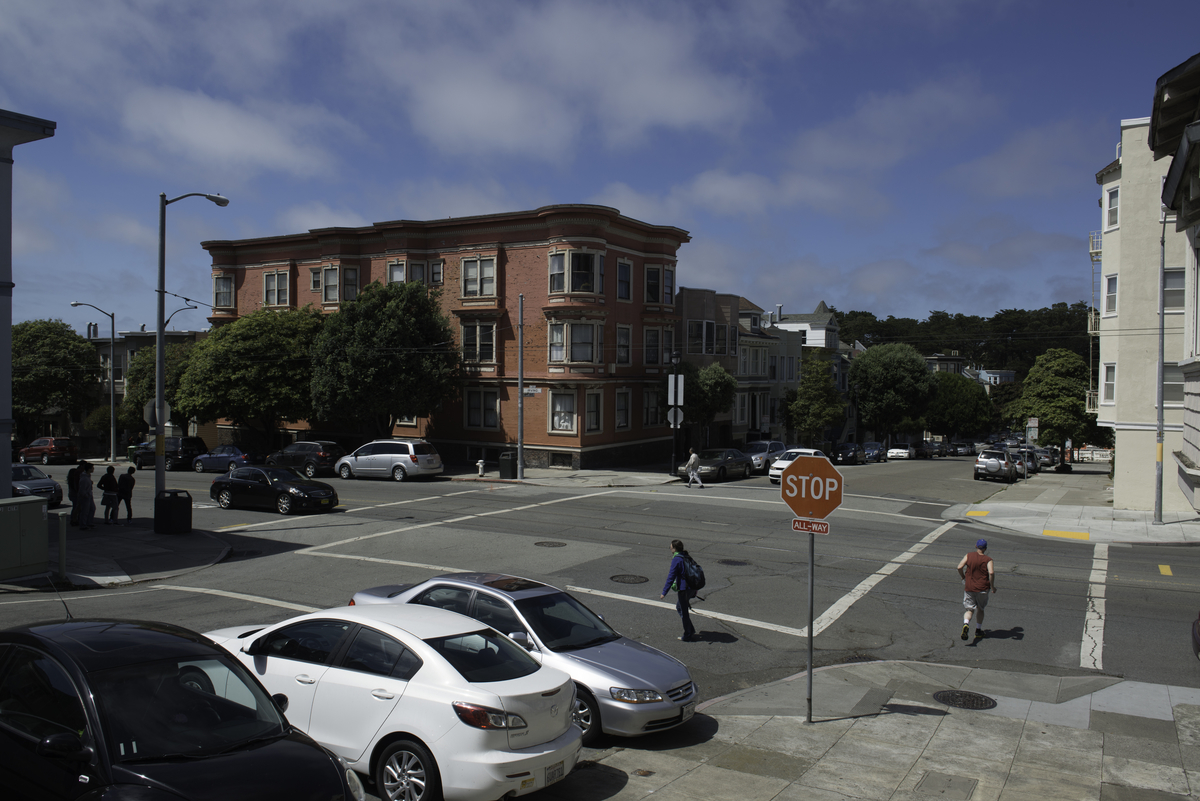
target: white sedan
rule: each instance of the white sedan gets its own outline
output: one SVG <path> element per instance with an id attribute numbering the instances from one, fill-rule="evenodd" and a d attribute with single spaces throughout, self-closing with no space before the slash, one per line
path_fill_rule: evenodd
<path id="1" fill-rule="evenodd" d="M 581 749 L 581 732 L 572 722 L 576 686 L 565 672 L 538 664 L 521 646 L 471 618 L 439 608 L 404 604 L 337 608 L 304 615 L 267 627 L 244 626 L 213 631 L 205 634 L 251 669 L 271 694 L 284 694 L 288 721 L 341 757 L 356 771 L 374 779 L 376 794 L 384 801 L 433 801 L 438 798 L 484 801 L 530 793 L 559 781 L 574 768 Z"/>
<path id="2" fill-rule="evenodd" d="M 887 451 L 887 459 L 916 459 L 916 448 L 912 445 L 898 445 L 891 448 Z"/>
<path id="3" fill-rule="evenodd" d="M 801 456 L 824 456 L 823 451 L 804 448 L 792 448 L 782 454 L 771 465 L 768 472 L 769 478 L 772 483 L 779 484 L 783 470 L 788 466 L 797 458 Z"/>

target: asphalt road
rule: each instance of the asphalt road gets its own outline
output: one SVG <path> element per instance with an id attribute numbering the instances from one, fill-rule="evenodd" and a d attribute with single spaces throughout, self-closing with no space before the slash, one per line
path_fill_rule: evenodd
<path id="1" fill-rule="evenodd" d="M 168 485 L 192 491 L 194 529 L 211 531 L 234 549 L 221 565 L 151 585 L 68 593 L 65 598 L 75 616 L 151 618 L 199 630 L 281 620 L 307 609 L 342 605 L 361 587 L 416 581 L 448 571 L 512 572 L 570 589 L 624 634 L 663 649 L 688 663 L 706 699 L 803 670 L 806 656 L 808 539 L 790 531 L 790 512 L 764 476 L 691 491 L 677 484 L 652 488 L 566 489 L 439 480 L 410 482 L 330 480 L 343 504 L 331 514 L 282 517 L 270 512 L 218 509 L 206 494 L 214 474 L 171 473 Z M 846 499 L 830 520 L 831 534 L 816 537 L 816 659 L 818 666 L 856 658 L 911 659 L 1044 672 L 1095 670 L 1143 681 L 1200 687 L 1200 670 L 1187 639 L 1196 611 L 1197 549 L 1168 546 L 1108 547 L 1102 577 L 1107 593 L 1098 616 L 1094 584 L 1100 545 L 1001 533 L 982 526 L 944 521 L 940 515 L 952 503 L 982 500 L 1000 486 L 971 480 L 969 458 L 950 458 L 844 468 Z M 984 627 L 995 634 L 977 643 L 960 641 L 962 586 L 953 568 L 981 535 L 989 540 L 999 575 Z M 704 565 L 709 582 L 694 618 L 702 642 L 683 644 L 674 607 L 658 600 L 675 537 Z M 59 616 L 63 609 L 54 596 L 0 596 L 0 628 Z M 143 473 L 134 511 L 149 511 L 152 475 Z"/>

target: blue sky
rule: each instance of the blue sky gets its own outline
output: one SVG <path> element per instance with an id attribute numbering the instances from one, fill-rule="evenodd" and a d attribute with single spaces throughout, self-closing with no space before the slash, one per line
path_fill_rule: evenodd
<path id="1" fill-rule="evenodd" d="M 158 193 L 220 192 L 232 200 L 223 210 L 197 197 L 168 208 L 167 291 L 209 302 L 212 288 L 202 240 L 269 236 L 334 225 L 483 214 L 561 203 L 600 203 L 647 222 L 684 227 L 693 238 L 680 252 L 679 285 L 739 293 L 766 308 L 809 313 L 821 300 L 843 309 L 924 318 L 932 309 L 980 315 L 1091 298 L 1087 234 L 1101 226 L 1094 174 L 1114 158 L 1120 119 L 1149 115 L 1156 77 L 1199 51 L 1200 4 L 1149 0 L 828 0 L 821 2 L 401 0 L 0 0 L 0 108 L 57 121 L 56 137 L 16 148 L 14 156 L 14 320 L 59 317 L 80 330 L 103 317 L 68 303 L 79 299 L 116 312 L 118 329 L 154 328 Z M 176 315 L 174 329 L 206 329 L 207 308 Z"/>

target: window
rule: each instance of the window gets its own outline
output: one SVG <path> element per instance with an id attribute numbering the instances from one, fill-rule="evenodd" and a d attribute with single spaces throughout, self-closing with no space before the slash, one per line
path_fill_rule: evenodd
<path id="1" fill-rule="evenodd" d="M 759 375 L 761 372 L 761 361 L 765 361 L 760 358 L 764 355 L 761 348 L 751 348 L 751 375 Z"/>
<path id="2" fill-rule="evenodd" d="M 1104 372 L 1103 388 L 1102 393 L 1102 401 L 1106 403 L 1111 403 L 1115 402 L 1115 380 L 1116 368 L 1115 364 L 1105 364 L 1103 368 Z"/>
<path id="3" fill-rule="evenodd" d="M 1107 191 L 1107 196 L 1105 226 L 1107 230 L 1117 227 L 1119 223 L 1119 188 L 1115 187 Z"/>
<path id="4" fill-rule="evenodd" d="M 1163 363 L 1163 404 L 1182 404 L 1184 400 L 1184 379 L 1182 369 L 1177 363 Z"/>
<path id="5" fill-rule="evenodd" d="M 313 291 L 320 291 L 322 284 L 322 271 L 319 269 L 310 269 L 310 289 Z"/>
<path id="6" fill-rule="evenodd" d="M 715 326 L 715 355 L 727 355 L 727 346 L 728 326 L 723 324 Z"/>
<path id="7" fill-rule="evenodd" d="M 704 353 L 711 355 L 715 353 L 716 335 L 716 323 L 707 321 L 705 323 L 705 342 Z"/>
<path id="8" fill-rule="evenodd" d="M 650 303 L 656 303 L 660 302 L 661 294 L 661 268 L 648 266 L 645 269 L 645 302 Z"/>
<path id="9" fill-rule="evenodd" d="M 599 278 L 603 273 L 603 256 L 591 253 L 573 250 L 570 254 L 571 274 L 571 292 L 598 292 Z"/>
<path id="10" fill-rule="evenodd" d="M 403 283 L 406 279 L 406 263 L 402 261 L 390 262 L 388 265 L 388 275 L 387 280 L 389 284 L 396 283 Z"/>
<path id="11" fill-rule="evenodd" d="M 266 636 L 256 652 L 263 656 L 270 656 L 322 665 L 327 663 L 329 657 L 339 644 L 351 624 L 343 621 L 318 619 L 305 621 L 277 630 Z"/>
<path id="12" fill-rule="evenodd" d="M 550 256 L 550 281 L 549 292 L 563 292 L 565 289 L 565 253 L 552 253 Z"/>
<path id="13" fill-rule="evenodd" d="M 777 381 L 779 378 L 777 368 L 777 357 L 771 354 L 768 358 L 767 378 L 771 381 Z"/>
<path id="14" fill-rule="evenodd" d="M 68 674 L 60 664 L 44 653 L 16 646 L 7 652 L 0 650 L 0 655 L 7 664 L 5 673 L 0 680 L 0 716 L 6 725 L 38 741 L 51 735 L 71 732 L 83 736 L 87 728 L 87 718 L 79 696 Z M 8 754 L 9 761 L 19 758 L 17 754 Z"/>
<path id="15" fill-rule="evenodd" d="M 493 390 L 469 389 L 466 393 L 467 418 L 466 426 L 470 428 L 485 428 L 494 429 L 499 427 L 498 420 L 498 392 Z"/>
<path id="16" fill-rule="evenodd" d="M 740 350 L 740 374 L 748 374 L 749 370 L 749 349 L 743 346 Z"/>
<path id="17" fill-rule="evenodd" d="M 1118 275 L 1110 275 L 1105 278 L 1104 303 L 1104 314 L 1115 314 L 1117 311 L 1117 301 L 1118 279 Z"/>
<path id="18" fill-rule="evenodd" d="M 663 275 L 663 302 L 666 304 L 674 304 L 674 270 L 669 268 L 664 268 Z"/>
<path id="19" fill-rule="evenodd" d="M 123 377 L 122 366 L 122 356 L 119 352 L 113 355 L 113 369 L 112 380 L 117 381 L 121 381 Z"/>
<path id="20" fill-rule="evenodd" d="M 737 410 L 737 418 L 736 422 L 739 424 L 745 424 L 747 419 L 748 399 L 748 395 L 745 393 L 738 393 L 736 402 Z"/>
<path id="21" fill-rule="evenodd" d="M 661 336 L 663 349 L 662 350 L 662 363 L 665 365 L 671 363 L 671 359 L 674 351 L 673 328 L 663 328 Z"/>
<path id="22" fill-rule="evenodd" d="M 233 308 L 233 277 L 228 275 L 220 275 L 214 277 L 214 307 L 219 308 Z"/>
<path id="23" fill-rule="evenodd" d="M 551 324 L 549 328 L 549 362 L 560 362 L 565 361 L 564 331 L 565 327 L 564 324 Z"/>
<path id="24" fill-rule="evenodd" d="M 687 352 L 699 354 L 704 352 L 704 335 L 705 321 L 699 321 L 689 320 L 687 324 Z"/>
<path id="25" fill-rule="evenodd" d="M 462 259 L 462 294 L 467 297 L 478 296 L 495 296 L 495 262 L 494 258 Z"/>
<path id="26" fill-rule="evenodd" d="M 430 264 L 430 283 L 434 285 L 441 285 L 443 282 L 443 271 L 444 263 L 441 261 L 435 261 Z"/>
<path id="27" fill-rule="evenodd" d="M 660 362 L 660 329 L 652 328 L 648 328 L 644 330 L 644 364 L 649 365 L 658 365 Z"/>
<path id="28" fill-rule="evenodd" d="M 358 269 L 351 267 L 342 268 L 343 278 L 343 301 L 352 301 L 357 297 L 358 291 Z"/>
<path id="29" fill-rule="evenodd" d="M 490 362 L 495 360 L 495 323 L 489 322 L 469 322 L 462 325 L 462 351 L 464 361 Z"/>
<path id="30" fill-rule="evenodd" d="M 328 303 L 334 303 L 338 302 L 338 269 L 335 267 L 326 267 L 323 271 L 323 302 Z"/>
<path id="31" fill-rule="evenodd" d="M 575 397 L 574 393 L 551 392 L 551 431 L 575 432 Z"/>
<path id="32" fill-rule="evenodd" d="M 586 402 L 585 409 L 585 430 L 588 432 L 599 432 L 601 429 L 601 393 L 590 392 L 585 395 Z"/>
<path id="33" fill-rule="evenodd" d="M 571 362 L 593 362 L 595 353 L 594 346 L 594 325 L 589 324 L 571 324 L 570 328 L 571 342 Z"/>
<path id="34" fill-rule="evenodd" d="M 1170 311 L 1182 311 L 1184 307 L 1185 274 L 1183 269 L 1165 269 L 1164 274 L 1164 288 L 1163 299 L 1164 309 Z"/>
<path id="35" fill-rule="evenodd" d="M 422 262 L 416 262 L 414 263 L 410 263 L 408 273 L 408 280 L 414 282 L 425 283 L 425 264 Z"/>
<path id="36" fill-rule="evenodd" d="M 791 381 L 795 380 L 796 374 L 795 367 L 796 357 L 790 356 L 788 357 L 787 374 L 787 380 Z"/>
<path id="37" fill-rule="evenodd" d="M 643 395 L 643 426 L 655 426 L 662 425 L 665 419 L 664 415 L 664 411 L 659 402 L 659 389 L 645 389 Z"/>
<path id="38" fill-rule="evenodd" d="M 599 363 L 603 361 L 603 323 L 554 323 L 549 326 L 549 362 L 565 362 Z"/>
<path id="39" fill-rule="evenodd" d="M 264 282 L 264 306 L 288 306 L 289 273 L 285 272 L 268 272 L 263 274 Z"/>
<path id="40" fill-rule="evenodd" d="M 617 325 L 617 331 L 616 354 L 616 363 L 626 365 L 631 363 L 631 326 Z"/>
<path id="41" fill-rule="evenodd" d="M 625 262 L 618 262 L 618 270 L 617 295 L 618 299 L 627 300 L 631 300 L 631 279 L 632 265 Z"/>
<path id="42" fill-rule="evenodd" d="M 618 429 L 628 429 L 630 425 L 631 390 L 619 390 L 616 392 L 615 407 L 615 427 Z"/>

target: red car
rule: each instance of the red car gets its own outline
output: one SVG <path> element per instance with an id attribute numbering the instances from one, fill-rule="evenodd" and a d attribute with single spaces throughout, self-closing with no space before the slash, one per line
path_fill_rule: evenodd
<path id="1" fill-rule="evenodd" d="M 64 463 L 70 463 L 78 460 L 78 446 L 68 438 L 62 437 L 42 437 L 34 440 L 18 452 L 18 462 L 23 463 L 33 463 L 50 464 L 55 462 Z"/>

